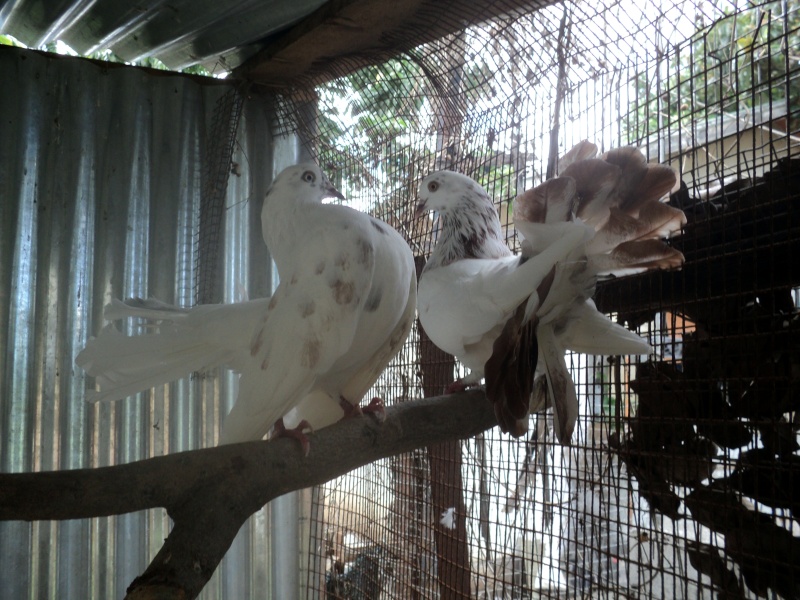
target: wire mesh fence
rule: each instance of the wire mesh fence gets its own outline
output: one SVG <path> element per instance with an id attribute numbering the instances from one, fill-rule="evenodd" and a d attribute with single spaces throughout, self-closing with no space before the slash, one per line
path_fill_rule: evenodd
<path id="1" fill-rule="evenodd" d="M 222 294 L 216 278 L 221 255 L 220 248 L 222 239 L 221 234 L 229 175 L 237 173 L 237 163 L 232 161 L 237 130 L 244 102 L 243 90 L 232 88 L 217 101 L 211 126 L 211 144 L 205 158 L 203 188 L 197 228 L 196 243 L 197 248 L 195 298 L 197 304 L 211 304 L 220 300 Z"/>
<path id="2" fill-rule="evenodd" d="M 581 417 L 570 447 L 556 444 L 550 414 L 534 415 L 527 438 L 513 440 L 494 429 L 474 439 L 433 447 L 372 464 L 324 486 L 317 493 L 308 594 L 333 599 L 599 597 L 695 598 L 800 597 L 800 554 L 798 425 L 798 284 L 800 112 L 800 5 L 796 2 L 568 2 L 534 10 L 497 2 L 493 16 L 449 14 L 445 2 L 431 20 L 461 19 L 446 37 L 404 50 L 381 63 L 366 67 L 301 93 L 286 94 L 280 103 L 281 127 L 300 132 L 312 154 L 356 207 L 374 213 L 404 234 L 422 265 L 437 235 L 434 221 L 413 218 L 417 182 L 431 170 L 446 168 L 466 173 L 483 185 L 496 202 L 510 247 L 518 248 L 510 208 L 516 195 L 553 175 L 556 157 L 586 137 L 604 149 L 637 144 L 652 161 L 672 164 L 684 183 L 669 201 L 685 211 L 690 223 L 674 243 L 688 259 L 682 271 L 647 274 L 601 283 L 596 298 L 599 308 L 646 336 L 656 351 L 647 358 L 570 356 L 569 364 L 581 404 Z M 438 394 L 463 371 L 417 329 L 373 390 L 390 404 Z M 293 97 L 319 98 L 315 123 L 298 119 Z"/>

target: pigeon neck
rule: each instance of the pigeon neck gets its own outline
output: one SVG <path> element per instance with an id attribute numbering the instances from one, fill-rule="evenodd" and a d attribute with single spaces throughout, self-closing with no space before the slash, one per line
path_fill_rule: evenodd
<path id="1" fill-rule="evenodd" d="M 440 214 L 439 219 L 440 231 L 439 238 L 426 268 L 433 268 L 447 265 L 458 260 L 473 258 L 498 258 L 512 254 L 503 240 L 500 224 L 494 206 L 489 205 L 468 211 L 462 210 Z"/>
<path id="2" fill-rule="evenodd" d="M 301 213 L 305 214 L 306 208 L 314 203 L 298 201 L 290 206 L 283 207 L 275 206 L 262 214 L 262 232 L 264 240 L 279 271 L 284 263 L 291 262 L 297 251 L 297 245 L 302 243 L 306 239 L 303 229 L 304 219 Z"/>

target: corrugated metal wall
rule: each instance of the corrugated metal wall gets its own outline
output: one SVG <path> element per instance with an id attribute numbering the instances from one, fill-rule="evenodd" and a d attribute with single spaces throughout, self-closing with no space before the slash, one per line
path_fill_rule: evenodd
<path id="1" fill-rule="evenodd" d="M 96 64 L 86 61 L 0 47 L 0 284 L 0 468 L 5 472 L 38 471 L 111 465 L 214 444 L 220 418 L 230 407 L 236 382 L 230 373 L 213 373 L 204 378 L 187 379 L 122 402 L 90 406 L 83 399 L 88 380 L 73 362 L 88 337 L 102 327 L 102 307 L 113 297 L 154 296 L 165 301 L 191 306 L 193 298 L 197 223 L 205 153 L 208 148 L 216 102 L 231 89 L 226 83 Z M 133 578 L 141 573 L 169 531 L 169 521 L 163 509 L 111 518 L 66 522 L 0 523 L 0 598 L 121 598 Z M 260 203 L 275 168 L 295 159 L 296 143 L 274 144 L 270 134 L 270 118 L 262 104 L 250 99 L 245 105 L 234 157 L 242 172 L 229 180 L 223 235 L 224 271 L 219 276 L 226 302 L 265 295 L 271 282 L 270 261 L 260 236 Z M 269 513 L 265 508 L 244 528 L 203 598 L 266 598 L 270 557 L 268 535 Z"/>

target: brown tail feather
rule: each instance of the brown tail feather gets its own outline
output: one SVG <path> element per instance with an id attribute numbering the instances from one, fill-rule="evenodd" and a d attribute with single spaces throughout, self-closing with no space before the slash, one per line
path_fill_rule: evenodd
<path id="1" fill-rule="evenodd" d="M 632 173 L 647 167 L 647 161 L 644 155 L 636 148 L 632 146 L 611 149 L 603 155 L 602 159 L 611 164 L 617 165 L 624 171 L 629 171 Z"/>
<path id="2" fill-rule="evenodd" d="M 561 177 L 546 182 L 521 194 L 513 203 L 513 217 L 515 221 L 523 221 L 537 223 L 564 222 L 570 220 L 575 208 L 577 198 L 574 179 Z"/>
<path id="3" fill-rule="evenodd" d="M 664 238 L 679 230 L 687 222 L 683 212 L 662 202 L 654 201 L 644 205 L 639 212 L 638 217 L 633 217 L 616 208 L 611 209 L 608 221 L 597 232 L 594 238 L 587 243 L 587 254 L 597 254 L 611 251 L 618 245 L 629 241 Z"/>
<path id="4" fill-rule="evenodd" d="M 575 180 L 578 197 L 577 216 L 590 225 L 602 224 L 607 217 L 609 208 L 614 202 L 613 190 L 617 187 L 620 175 L 620 168 L 600 159 L 590 159 L 575 163 L 564 171 L 562 177 L 571 177 Z"/>
<path id="5" fill-rule="evenodd" d="M 662 165 L 647 165 L 635 186 L 631 186 L 624 196 L 621 190 L 620 208 L 626 211 L 636 211 L 648 203 L 657 202 L 666 195 L 675 187 L 678 177 L 672 168 Z M 626 178 L 623 173 L 623 180 Z"/>
<path id="6" fill-rule="evenodd" d="M 620 176 L 615 189 L 614 204 L 627 212 L 635 211 L 641 204 L 641 199 L 637 193 L 642 183 L 646 179 L 648 170 L 645 157 L 636 148 L 625 147 L 612 150 L 603 155 L 603 160 L 620 169 Z"/>
<path id="7" fill-rule="evenodd" d="M 572 434 L 578 415 L 578 402 L 574 384 L 564 362 L 564 350 L 556 346 L 554 336 L 551 328 L 543 328 L 542 335 L 546 338 L 542 342 L 542 351 L 546 368 L 546 378 L 550 402 L 553 407 L 554 422 L 557 439 L 562 445 L 570 445 Z"/>
<path id="8" fill-rule="evenodd" d="M 639 212 L 638 221 L 642 223 L 642 233 L 638 237 L 661 238 L 668 237 L 686 225 L 686 217 L 683 211 L 659 201 L 651 201 L 643 206 Z"/>
<path id="9" fill-rule="evenodd" d="M 572 164 L 576 162 L 594 158 L 597 154 L 597 146 L 587 140 L 583 140 L 576 145 L 571 149 L 562 157 L 558 161 L 558 169 L 560 174 Z"/>
<path id="10" fill-rule="evenodd" d="M 659 269 L 670 269 L 680 267 L 684 261 L 683 254 L 660 240 L 652 239 L 625 242 L 617 245 L 611 253 L 593 256 L 591 261 L 599 273 L 612 273 L 620 274 L 620 271 L 641 271 Z"/>
<path id="11" fill-rule="evenodd" d="M 492 355 L 485 365 L 486 393 L 493 405 L 501 430 L 515 437 L 523 435 L 527 430 L 529 407 L 538 355 L 538 346 L 535 333 L 536 321 L 524 322 L 525 304 L 523 303 L 506 323 L 505 327 L 494 343 Z"/>
<path id="12" fill-rule="evenodd" d="M 605 224 L 598 230 L 593 239 L 587 243 L 587 253 L 594 253 L 596 254 L 610 252 L 617 245 L 622 242 L 637 238 L 640 234 L 641 228 L 639 221 L 616 208 L 612 208 L 609 213 L 609 217 Z"/>

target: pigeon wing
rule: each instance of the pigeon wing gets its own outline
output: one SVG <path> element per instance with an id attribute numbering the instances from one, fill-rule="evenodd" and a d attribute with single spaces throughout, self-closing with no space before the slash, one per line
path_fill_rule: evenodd
<path id="1" fill-rule="evenodd" d="M 456 261 L 445 266 L 425 271 L 420 281 L 419 298 L 419 309 L 422 325 L 439 347 L 456 356 L 472 370 L 483 372 L 484 364 L 492 352 L 492 344 L 503 329 L 507 320 L 519 306 L 535 298 L 537 288 L 550 273 L 554 265 L 572 252 L 585 238 L 586 228 L 576 223 L 563 223 L 555 226 L 562 233 L 551 245 L 535 256 L 529 257 L 510 256 L 493 259 L 468 259 Z"/>

